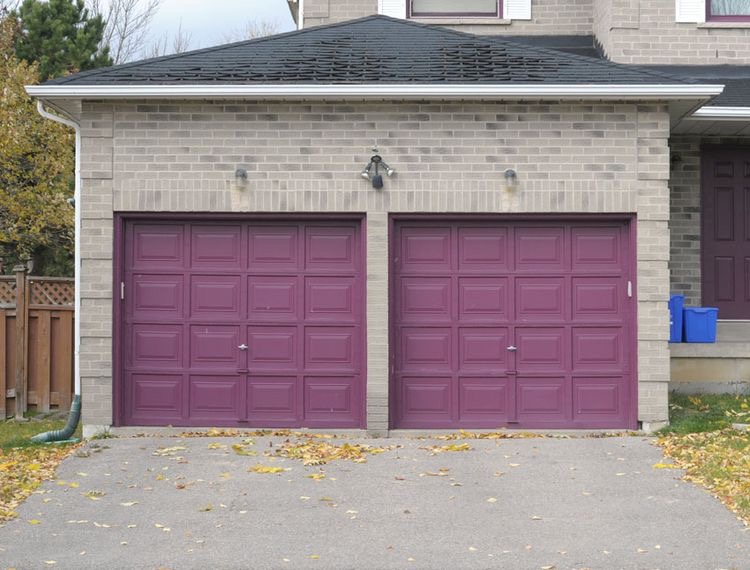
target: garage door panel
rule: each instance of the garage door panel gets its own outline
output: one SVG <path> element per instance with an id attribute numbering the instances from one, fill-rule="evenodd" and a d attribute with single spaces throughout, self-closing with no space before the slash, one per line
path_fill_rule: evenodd
<path id="1" fill-rule="evenodd" d="M 536 278 L 516 278 L 516 296 L 515 301 L 517 320 L 521 322 L 539 321 L 546 322 L 562 322 L 566 320 L 565 286 L 567 282 L 562 278 L 549 278 L 540 277 Z"/>
<path id="2" fill-rule="evenodd" d="M 305 369 L 321 369 L 343 371 L 354 371 L 357 365 L 355 348 L 358 344 L 358 330 L 354 327 L 305 327 Z"/>
<path id="3" fill-rule="evenodd" d="M 125 298 L 123 355 L 124 422 L 145 425 L 205 425 L 271 427 L 363 427 L 364 287 L 360 224 L 352 221 L 224 221 L 212 222 L 128 222 L 125 228 L 125 281 L 134 294 Z"/>
<path id="4" fill-rule="evenodd" d="M 461 271 L 504 272 L 509 269 L 509 253 L 508 248 L 509 240 L 507 227 L 465 227 L 458 229 L 458 264 Z"/>
<path id="5" fill-rule="evenodd" d="M 399 397 L 401 425 L 405 427 L 418 427 L 432 424 L 449 425 L 452 421 L 452 412 L 454 405 L 452 394 L 452 379 L 448 377 L 422 377 L 402 376 L 400 383 L 401 388 Z"/>
<path id="6" fill-rule="evenodd" d="M 359 397 L 359 387 L 354 377 L 320 376 L 309 376 L 304 378 L 304 410 L 306 420 L 315 426 L 319 422 L 337 424 L 337 423 L 350 424 L 354 421 L 358 412 L 356 408 Z"/>
<path id="7" fill-rule="evenodd" d="M 190 417 L 196 419 L 234 421 L 240 421 L 242 413 L 241 406 L 242 398 L 241 391 L 243 380 L 237 377 L 198 375 L 192 375 L 189 380 L 189 403 Z"/>
<path id="8" fill-rule="evenodd" d="M 509 321 L 510 315 L 508 298 L 509 292 L 509 279 L 504 277 L 490 278 L 471 277 L 458 279 L 459 295 L 459 320 L 463 322 L 472 321 L 480 322 L 485 321 L 496 322 Z"/>
<path id="9" fill-rule="evenodd" d="M 191 267 L 198 269 L 216 268 L 221 269 L 236 269 L 241 266 L 242 229 L 240 225 L 193 225 L 191 231 Z"/>
<path id="10" fill-rule="evenodd" d="M 296 271 L 299 267 L 299 226 L 262 226 L 254 227 L 249 228 L 249 269 L 254 272 L 277 270 Z"/>
<path id="11" fill-rule="evenodd" d="M 305 265 L 308 270 L 327 270 L 353 272 L 357 269 L 357 260 L 358 260 L 355 228 L 327 227 L 313 227 L 306 228 L 306 250 Z"/>
<path id="12" fill-rule="evenodd" d="M 297 276 L 262 276 L 250 275 L 248 279 L 248 311 L 250 320 L 267 321 L 298 321 L 300 317 L 298 294 L 299 280 Z"/>
<path id="13" fill-rule="evenodd" d="M 518 370 L 523 372 L 553 370 L 561 370 L 570 366 L 566 360 L 567 346 L 566 329 L 561 327 L 518 327 L 515 332 L 517 349 L 516 356 Z"/>
<path id="14" fill-rule="evenodd" d="M 516 227 L 515 239 L 516 270 L 523 271 L 561 271 L 565 270 L 565 229 L 561 227 Z"/>
<path id="15" fill-rule="evenodd" d="M 449 270 L 451 261 L 451 227 L 401 227 L 401 240 L 400 244 L 401 254 L 399 262 L 404 270 L 411 271 L 424 271 Z"/>
<path id="16" fill-rule="evenodd" d="M 158 270 L 183 268 L 185 264 L 184 231 L 184 225 L 165 225 L 137 224 L 133 236 L 133 249 L 130 263 L 134 270 L 154 269 Z"/>
<path id="17" fill-rule="evenodd" d="M 579 227 L 572 229 L 572 260 L 573 270 L 604 270 L 621 272 L 624 267 L 622 256 L 622 231 L 620 227 Z"/>
<path id="18" fill-rule="evenodd" d="M 356 294 L 356 281 L 354 277 L 349 278 L 319 277 L 306 277 L 305 282 L 305 318 L 309 321 L 317 321 L 354 322 L 358 320 L 358 308 Z"/>
<path id="19" fill-rule="evenodd" d="M 409 323 L 430 322 L 434 321 L 441 322 L 451 322 L 451 305 L 452 293 L 451 280 L 447 278 L 401 278 L 400 283 L 400 294 L 397 309 L 401 321 Z"/>
<path id="20" fill-rule="evenodd" d="M 297 396 L 299 380 L 296 376 L 271 376 L 253 375 L 248 378 L 247 388 L 248 392 L 247 398 L 248 416 L 263 425 L 275 426 L 280 422 L 285 422 L 281 425 L 291 426 L 299 422 Z"/>
<path id="21" fill-rule="evenodd" d="M 191 316 L 198 319 L 217 319 L 240 320 L 242 316 L 240 304 L 241 294 L 241 276 L 219 276 L 193 275 L 191 279 L 191 293 L 190 304 Z"/>
<path id="22" fill-rule="evenodd" d="M 445 371 L 451 369 L 452 342 L 452 333 L 450 328 L 420 328 L 404 327 L 401 332 L 401 356 L 400 369 L 410 371 L 419 371 L 430 370 Z"/>
<path id="23" fill-rule="evenodd" d="M 458 331 L 459 345 L 459 369 L 464 370 L 507 370 L 508 364 L 508 352 L 507 348 L 510 344 L 508 328 L 489 328 L 463 327 Z"/>
<path id="24" fill-rule="evenodd" d="M 171 325 L 141 324 L 132 327 L 130 356 L 132 368 L 163 368 L 178 369 L 183 367 L 183 325 Z"/>
<path id="25" fill-rule="evenodd" d="M 623 317 L 623 310 L 622 306 L 625 295 L 622 289 L 622 279 L 607 277 L 582 277 L 572 279 L 573 317 L 573 322 L 598 321 L 621 321 Z"/>
<path id="26" fill-rule="evenodd" d="M 247 351 L 248 359 L 248 368 L 252 371 L 266 369 L 290 370 L 298 368 L 298 338 L 299 332 L 298 327 L 286 327 L 258 326 L 256 327 L 248 327 L 247 338 L 249 347 Z"/>
<path id="27" fill-rule="evenodd" d="M 570 419 L 569 408 L 569 381 L 564 377 L 528 377 L 518 376 L 517 381 L 517 412 L 519 421 L 531 423 L 537 422 L 542 423 L 563 422 Z"/>
<path id="28" fill-rule="evenodd" d="M 235 370 L 239 369 L 239 352 L 238 347 L 240 343 L 240 327 L 236 326 L 194 325 L 190 327 L 190 369 L 214 369 Z"/>
<path id="29" fill-rule="evenodd" d="M 624 346 L 626 348 L 625 329 L 621 327 L 574 327 L 572 331 L 573 359 L 573 367 L 576 371 L 589 369 L 600 370 L 624 370 L 626 365 Z"/>
<path id="30" fill-rule="evenodd" d="M 158 321 L 169 320 L 178 320 L 183 318 L 183 288 L 184 279 L 182 275 L 168 275 L 134 274 L 132 278 L 133 282 L 134 299 L 130 306 L 129 316 L 135 320 L 148 320 L 153 319 Z"/>
<path id="31" fill-rule="evenodd" d="M 153 425 L 153 421 L 168 423 L 179 422 L 182 418 L 182 405 L 183 379 L 182 375 L 166 375 L 133 373 L 126 376 L 126 384 L 130 397 L 129 416 L 131 420 L 143 422 L 147 425 Z"/>
<path id="32" fill-rule="evenodd" d="M 460 420 L 469 422 L 473 421 L 486 422 L 488 426 L 496 426 L 507 421 L 509 404 L 509 383 L 506 377 L 462 377 L 459 381 L 459 404 Z"/>
<path id="33" fill-rule="evenodd" d="M 573 377 L 573 406 L 576 422 L 591 423 L 598 425 L 621 425 L 626 408 L 625 404 L 627 396 L 627 376 L 615 376 L 613 377 Z"/>

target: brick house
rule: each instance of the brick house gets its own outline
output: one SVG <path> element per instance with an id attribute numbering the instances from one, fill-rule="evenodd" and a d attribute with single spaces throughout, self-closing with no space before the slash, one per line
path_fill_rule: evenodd
<path id="1" fill-rule="evenodd" d="M 750 355 L 742 342 L 750 337 L 750 249 L 745 186 L 750 178 L 750 157 L 743 136 L 750 133 L 750 1 L 680 0 L 466 0 L 459 4 L 437 0 L 288 0 L 300 30 L 286 34 L 82 73 L 28 88 L 45 115 L 76 127 L 78 138 L 79 367 L 86 434 L 113 426 L 224 426 L 364 429 L 376 435 L 403 428 L 656 428 L 667 422 L 669 386 L 729 390 L 750 370 Z M 686 293 L 689 302 L 720 307 L 720 342 L 715 345 L 669 346 L 667 300 L 671 290 Z"/>

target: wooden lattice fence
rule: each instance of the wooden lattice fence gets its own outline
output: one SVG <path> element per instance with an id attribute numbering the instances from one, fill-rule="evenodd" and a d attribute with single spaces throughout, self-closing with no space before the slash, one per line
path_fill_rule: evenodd
<path id="1" fill-rule="evenodd" d="M 20 417 L 28 410 L 47 412 L 54 409 L 63 410 L 69 409 L 73 393 L 74 283 L 73 279 L 27 276 L 20 266 L 14 276 L 0 276 L 0 418 L 12 416 Z"/>

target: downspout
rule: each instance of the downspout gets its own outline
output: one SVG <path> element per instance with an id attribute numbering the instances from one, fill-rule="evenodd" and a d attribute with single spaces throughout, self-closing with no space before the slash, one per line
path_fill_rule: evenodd
<path id="1" fill-rule="evenodd" d="M 40 115 L 49 120 L 63 124 L 75 130 L 75 152 L 74 215 L 75 246 L 74 259 L 74 285 L 75 289 L 74 302 L 74 396 L 67 424 L 64 429 L 42 433 L 32 437 L 32 441 L 39 443 L 50 443 L 70 440 L 78 425 L 80 419 L 81 407 L 80 349 L 81 293 L 81 233 L 82 219 L 81 196 L 81 135 L 80 124 L 74 121 L 49 112 L 44 107 L 43 100 L 37 100 L 37 109 Z"/>

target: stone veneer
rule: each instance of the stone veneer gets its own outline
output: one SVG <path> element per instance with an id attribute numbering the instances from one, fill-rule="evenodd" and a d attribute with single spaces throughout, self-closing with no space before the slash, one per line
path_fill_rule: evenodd
<path id="1" fill-rule="evenodd" d="M 116 103 L 83 103 L 81 117 L 83 141 L 82 182 L 82 344 L 83 420 L 88 432 L 112 423 L 113 212 L 355 212 L 367 215 L 367 419 L 369 431 L 383 434 L 388 428 L 388 214 L 405 212 L 458 213 L 637 213 L 637 252 L 639 420 L 654 424 L 666 421 L 669 371 L 667 296 L 669 292 L 669 190 L 669 118 L 666 105 L 625 103 L 345 103 L 133 102 Z M 376 192 L 358 175 L 370 156 L 375 139 L 387 161 L 399 171 L 382 192 Z M 519 172 L 520 187 L 511 195 L 502 188 L 502 172 L 511 166 Z M 249 188 L 237 188 L 234 173 L 238 165 L 249 169 Z"/>

